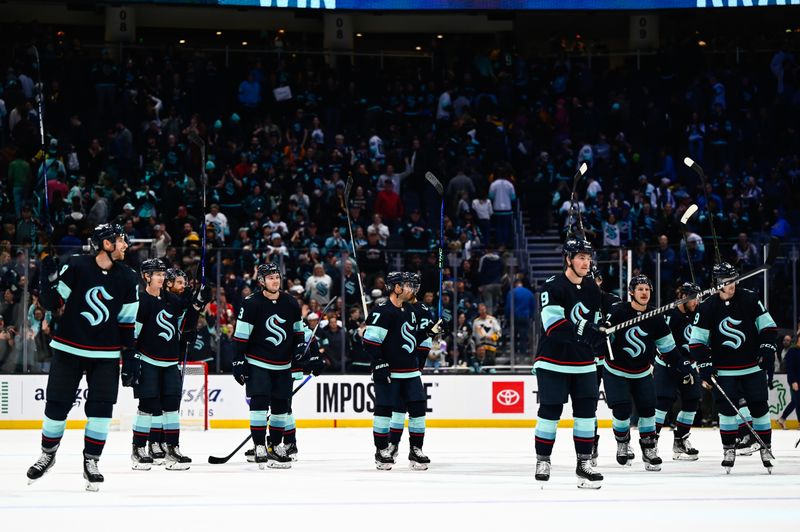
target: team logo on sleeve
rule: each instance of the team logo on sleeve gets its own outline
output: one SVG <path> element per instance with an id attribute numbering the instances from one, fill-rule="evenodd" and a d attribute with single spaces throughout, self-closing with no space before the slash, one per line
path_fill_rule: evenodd
<path id="1" fill-rule="evenodd" d="M 165 310 L 161 310 L 156 317 L 156 324 L 163 330 L 157 335 L 168 342 L 174 337 L 175 333 L 175 328 L 168 320 L 174 317 L 169 313 Z"/>
<path id="2" fill-rule="evenodd" d="M 407 322 L 404 322 L 401 328 L 401 335 L 404 340 L 402 347 L 402 349 L 408 352 L 409 354 L 413 352 L 416 347 L 416 340 L 414 336 L 412 331 L 414 330 L 413 326 Z"/>
<path id="3" fill-rule="evenodd" d="M 581 302 L 578 302 L 572 309 L 570 313 L 571 322 L 576 323 L 581 320 L 586 320 L 590 312 L 588 308 Z"/>
<path id="4" fill-rule="evenodd" d="M 276 346 L 278 346 L 286 340 L 287 336 L 286 332 L 279 326 L 287 322 L 278 315 L 272 315 L 266 320 L 265 325 L 266 330 L 271 334 L 265 340 Z"/>
<path id="5" fill-rule="evenodd" d="M 735 350 L 740 348 L 746 338 L 745 334 L 741 331 L 735 328 L 735 326 L 740 325 L 743 321 L 734 319 L 730 317 L 726 317 L 719 325 L 718 329 L 721 334 L 730 339 L 723 342 L 721 344 Z"/>
<path id="6" fill-rule="evenodd" d="M 110 316 L 110 311 L 103 301 L 104 300 L 110 301 L 114 298 L 108 293 L 104 287 L 100 286 L 96 286 L 88 290 L 85 296 L 85 301 L 91 312 L 85 311 L 80 313 L 92 326 L 96 326 L 108 320 Z"/>
<path id="7" fill-rule="evenodd" d="M 625 338 L 630 347 L 624 347 L 623 350 L 629 354 L 633 359 L 639 356 L 645 351 L 645 344 L 641 339 L 649 335 L 640 328 L 641 327 L 636 326 L 626 331 Z"/>

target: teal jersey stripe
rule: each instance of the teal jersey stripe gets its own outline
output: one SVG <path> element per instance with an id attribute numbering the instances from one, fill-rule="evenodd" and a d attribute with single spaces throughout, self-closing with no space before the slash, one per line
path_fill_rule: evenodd
<path id="1" fill-rule="evenodd" d="M 432 339 L 430 338 L 426 338 L 420 345 L 420 347 L 424 347 L 431 348 L 433 344 L 432 343 Z"/>
<path id="2" fill-rule="evenodd" d="M 695 324 L 692 328 L 690 342 L 692 344 L 699 343 L 708 346 L 710 333 L 709 330 L 700 327 Z"/>
<path id="3" fill-rule="evenodd" d="M 123 304 L 121 309 L 117 317 L 118 323 L 125 324 L 135 323 L 138 310 L 139 303 L 137 300 L 136 302 Z"/>
<path id="4" fill-rule="evenodd" d="M 584 366 L 572 366 L 560 365 L 545 361 L 536 361 L 534 364 L 534 370 L 543 369 L 561 373 L 573 374 L 596 373 L 596 364 L 591 364 Z"/>
<path id="5" fill-rule="evenodd" d="M 237 321 L 235 330 L 234 337 L 245 340 L 248 340 L 251 334 L 253 329 L 253 325 L 246 322 L 241 319 Z"/>
<path id="6" fill-rule="evenodd" d="M 140 360 L 151 365 L 158 367 L 168 367 L 178 365 L 178 361 L 161 361 L 155 360 L 143 354 L 138 353 Z"/>
<path id="7" fill-rule="evenodd" d="M 143 327 L 143 324 L 137 320 L 135 323 L 134 334 L 134 338 L 137 340 Z"/>
<path id="8" fill-rule="evenodd" d="M 616 376 L 629 379 L 639 379 L 644 378 L 652 374 L 650 370 L 648 370 L 638 374 L 633 374 L 622 372 L 610 367 L 604 359 L 603 363 L 606 371 Z"/>
<path id="9" fill-rule="evenodd" d="M 248 364 L 250 364 L 264 369 L 275 370 L 284 370 L 291 369 L 291 362 L 284 364 L 278 365 L 266 363 L 261 361 L 246 357 Z"/>
<path id="10" fill-rule="evenodd" d="M 759 332 L 766 328 L 776 328 L 777 326 L 772 318 L 769 313 L 764 313 L 756 318 L 756 325 Z"/>
<path id="11" fill-rule="evenodd" d="M 112 359 L 120 357 L 120 350 L 101 351 L 95 350 L 86 350 L 78 348 L 65 344 L 53 339 L 50 343 L 50 347 L 81 357 L 99 359 Z"/>
<path id="12" fill-rule="evenodd" d="M 676 348 L 673 336 L 669 334 L 655 341 L 656 348 L 662 353 L 667 353 L 671 351 Z"/>
<path id="13" fill-rule="evenodd" d="M 389 331 L 385 328 L 373 325 L 368 325 L 365 330 L 363 337 L 365 341 L 367 341 L 378 344 L 382 344 Z"/>
<path id="14" fill-rule="evenodd" d="M 60 280 L 57 286 L 57 290 L 62 299 L 65 301 L 68 299 L 71 294 L 71 288 L 65 283 Z"/>
<path id="15" fill-rule="evenodd" d="M 726 370 L 720 369 L 716 371 L 720 377 L 741 376 L 752 374 L 761 371 L 761 369 L 759 366 L 755 366 L 751 368 L 732 370 Z"/>
<path id="16" fill-rule="evenodd" d="M 421 377 L 421 372 L 419 371 L 413 371 L 415 372 L 405 373 L 395 373 L 393 372 L 390 374 L 391 378 L 402 379 L 407 379 L 417 377 Z"/>
<path id="17" fill-rule="evenodd" d="M 541 312 L 541 317 L 544 329 L 546 330 L 555 323 L 565 318 L 564 307 L 557 305 L 548 305 L 543 308 Z"/>

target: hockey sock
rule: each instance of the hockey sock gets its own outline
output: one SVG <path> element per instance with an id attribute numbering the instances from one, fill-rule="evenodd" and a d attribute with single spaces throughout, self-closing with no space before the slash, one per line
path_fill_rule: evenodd
<path id="1" fill-rule="evenodd" d="M 656 427 L 655 416 L 650 416 L 646 417 L 639 417 L 638 424 L 640 439 L 651 437 L 655 437 L 656 433 Z"/>
<path id="2" fill-rule="evenodd" d="M 420 417 L 409 417 L 409 439 L 411 447 L 415 447 L 422 448 L 424 440 L 425 430 L 425 415 Z"/>
<path id="3" fill-rule="evenodd" d="M 388 446 L 388 442 L 390 422 L 390 417 L 386 416 L 381 416 L 375 415 L 373 421 L 373 433 L 375 446 L 379 449 L 384 449 Z"/>
<path id="4" fill-rule="evenodd" d="M 738 416 L 731 416 L 720 414 L 719 415 L 719 421 L 721 440 L 724 447 L 731 447 L 735 446 L 739 431 Z"/>
<path id="5" fill-rule="evenodd" d="M 390 442 L 396 445 L 401 441 L 405 423 L 405 412 L 401 412 L 393 411 L 390 423 Z"/>
<path id="6" fill-rule="evenodd" d="M 612 415 L 612 428 L 615 438 L 619 442 L 626 442 L 630 441 L 630 418 L 623 419 L 619 419 Z"/>
<path id="7" fill-rule="evenodd" d="M 771 438 L 772 432 L 770 416 L 768 412 L 766 414 L 753 418 L 753 427 L 756 432 L 761 438 L 767 446 L 771 446 Z"/>
<path id="8" fill-rule="evenodd" d="M 663 410 L 656 409 L 655 413 L 656 433 L 660 433 L 661 428 L 664 426 L 666 419 L 667 412 Z"/>
<path id="9" fill-rule="evenodd" d="M 268 425 L 269 429 L 269 440 L 273 445 L 277 445 L 283 441 L 285 427 L 288 421 L 288 414 L 273 414 L 270 417 Z"/>
<path id="10" fill-rule="evenodd" d="M 267 410 L 250 410 L 250 428 L 253 441 L 255 445 L 265 445 L 267 421 Z"/>
<path id="11" fill-rule="evenodd" d="M 552 453 L 553 446 L 556 436 L 556 431 L 558 423 L 558 420 L 547 419 L 540 416 L 537 419 L 535 431 L 535 448 L 537 456 L 549 457 Z M 590 446 L 590 453 L 591 451 L 591 444 Z"/>
<path id="12" fill-rule="evenodd" d="M 145 412 L 138 410 L 133 422 L 133 445 L 137 447 L 144 447 L 150 435 L 151 427 L 153 416 Z"/>
<path id="13" fill-rule="evenodd" d="M 164 422 L 164 427 L 163 429 L 165 442 L 170 445 L 178 445 L 180 432 L 180 412 L 178 411 L 163 412 Z"/>
<path id="14" fill-rule="evenodd" d="M 596 421 L 596 417 L 588 418 L 584 418 L 574 417 L 573 438 L 575 450 L 577 455 L 591 454 L 593 449 L 595 432 Z"/>
<path id="15" fill-rule="evenodd" d="M 748 424 L 752 425 L 753 419 L 750 410 L 748 406 L 742 406 L 739 410 L 742 416 Z M 743 439 L 746 435 L 750 435 L 749 431 L 745 425 L 737 415 L 738 424 L 738 435 L 739 439 Z"/>
<path id="16" fill-rule="evenodd" d="M 160 412 L 158 415 L 153 415 L 150 430 L 149 442 L 153 443 L 161 443 L 164 441 L 163 428 L 163 416 Z"/>
<path id="17" fill-rule="evenodd" d="M 286 444 L 296 443 L 296 424 L 295 417 L 293 413 L 288 413 L 286 419 L 286 425 L 283 432 L 283 442 Z"/>
<path id="18" fill-rule="evenodd" d="M 43 451 L 54 452 L 58 447 L 63 436 L 66 424 L 66 420 L 59 421 L 50 419 L 45 415 L 42 425 L 41 447 Z"/>
<path id="19" fill-rule="evenodd" d="M 101 456 L 108 434 L 111 422 L 111 418 L 89 417 L 86 424 L 84 441 L 85 443 L 84 450 L 84 454 L 97 457 Z"/>
<path id="20" fill-rule="evenodd" d="M 682 438 L 688 434 L 693 424 L 696 412 L 692 411 L 691 412 L 682 410 L 678 414 L 676 420 L 676 425 L 675 438 Z"/>

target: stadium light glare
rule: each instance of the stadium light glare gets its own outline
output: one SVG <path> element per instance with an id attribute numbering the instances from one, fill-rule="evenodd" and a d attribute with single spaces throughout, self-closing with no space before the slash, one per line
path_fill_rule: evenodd
<path id="1" fill-rule="evenodd" d="M 437 34 L 436 38 L 438 39 L 442 39 L 445 37 L 441 34 Z"/>
<path id="2" fill-rule="evenodd" d="M 707 45 L 706 41 L 702 40 L 700 40 L 697 42 L 698 46 L 703 47 L 707 46 Z"/>
<path id="3" fill-rule="evenodd" d="M 422 49 L 422 47 L 420 46 L 416 46 L 415 49 L 417 51 L 421 51 Z"/>
<path id="4" fill-rule="evenodd" d="M 243 46 L 247 46 L 248 44 L 248 42 L 246 41 L 242 41 L 241 45 Z"/>
<path id="5" fill-rule="evenodd" d="M 217 31 L 216 34 L 218 36 L 222 36 L 223 32 L 222 34 L 222 31 Z"/>
<path id="6" fill-rule="evenodd" d="M 359 37 L 363 37 L 363 34 L 359 32 L 360 33 L 356 33 L 355 36 L 361 38 Z"/>
<path id="7" fill-rule="evenodd" d="M 186 44 L 186 40 L 184 39 L 180 39 L 179 42 L 179 44 Z"/>

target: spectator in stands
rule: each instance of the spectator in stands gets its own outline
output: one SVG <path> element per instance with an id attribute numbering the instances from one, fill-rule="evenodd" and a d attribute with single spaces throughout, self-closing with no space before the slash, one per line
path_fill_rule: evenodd
<path id="1" fill-rule="evenodd" d="M 490 361 L 485 361 L 486 364 L 493 364 L 495 355 L 502 330 L 499 321 L 494 316 L 489 313 L 486 304 L 478 304 L 478 316 L 473 320 L 472 327 L 472 336 L 476 346 L 476 350 L 482 347 L 490 358 Z"/>
<path id="2" fill-rule="evenodd" d="M 513 307 L 513 320 L 515 332 L 515 352 L 527 357 L 529 346 L 529 337 L 535 315 L 536 301 L 534 294 L 525 286 L 522 279 L 517 279 L 514 283 L 513 289 L 509 291 L 506 297 L 506 302 L 504 306 L 507 323 L 512 319 L 511 310 Z"/>
<path id="3" fill-rule="evenodd" d="M 501 294 L 501 281 L 504 270 L 504 264 L 502 259 L 491 244 L 486 247 L 486 251 L 481 257 L 478 264 L 478 291 L 481 295 L 483 302 L 490 312 L 494 312 L 500 300 Z"/>
<path id="4" fill-rule="evenodd" d="M 734 265 L 738 267 L 740 271 L 748 271 L 756 267 L 758 263 L 758 252 L 755 246 L 750 242 L 747 233 L 739 233 L 737 242 L 732 249 L 735 258 Z"/>
<path id="5" fill-rule="evenodd" d="M 383 187 L 377 195 L 374 207 L 376 214 L 379 214 L 382 220 L 386 222 L 390 228 L 396 227 L 401 220 L 404 213 L 404 209 L 402 201 L 398 193 L 394 191 L 392 181 L 384 181 Z"/>
<path id="6" fill-rule="evenodd" d="M 516 197 L 515 187 L 507 178 L 504 170 L 499 170 L 496 175 L 489 188 L 489 197 L 492 201 L 492 215 L 496 238 L 498 245 L 503 245 L 508 249 L 514 249 L 513 234 L 513 208 Z"/>
<path id="7" fill-rule="evenodd" d="M 305 291 L 306 298 L 314 301 L 323 306 L 327 304 L 332 296 L 332 292 L 333 282 L 331 277 L 326 273 L 322 263 L 315 263 L 313 270 L 313 275 L 306 280 Z"/>

